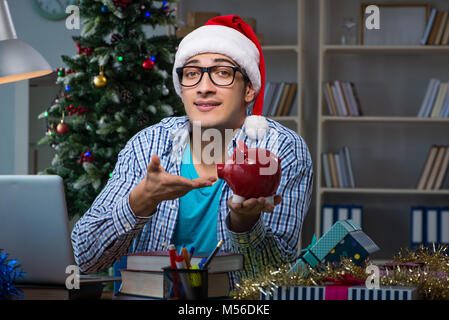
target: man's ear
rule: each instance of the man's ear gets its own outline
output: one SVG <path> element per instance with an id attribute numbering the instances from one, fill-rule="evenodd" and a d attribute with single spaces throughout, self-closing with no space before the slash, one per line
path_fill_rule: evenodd
<path id="1" fill-rule="evenodd" d="M 248 82 L 245 89 L 245 94 L 244 99 L 246 103 L 250 103 L 251 102 L 255 99 L 256 95 L 256 93 L 252 86 L 251 82 L 248 81 Z"/>

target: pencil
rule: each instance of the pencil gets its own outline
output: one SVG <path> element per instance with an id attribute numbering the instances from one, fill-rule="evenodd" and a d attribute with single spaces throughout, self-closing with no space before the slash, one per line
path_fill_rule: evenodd
<path id="1" fill-rule="evenodd" d="M 204 269 L 207 268 L 211 261 L 213 259 L 220 249 L 220 248 L 224 242 L 223 240 L 220 240 L 217 245 L 215 249 L 213 251 L 209 256 L 203 266 Z"/>

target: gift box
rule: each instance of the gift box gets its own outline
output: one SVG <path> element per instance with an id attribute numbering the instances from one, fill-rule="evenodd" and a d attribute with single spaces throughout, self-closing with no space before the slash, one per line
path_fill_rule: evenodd
<path id="1" fill-rule="evenodd" d="M 417 289 L 414 287 L 381 287 L 378 289 L 369 289 L 363 286 L 344 287 L 330 286 L 298 286 L 289 288 L 283 287 L 279 287 L 271 294 L 260 293 L 260 300 L 418 300 L 419 296 Z M 341 294 L 346 292 L 346 297 L 343 299 Z M 339 290 L 340 295 L 334 295 Z"/>
<path id="2" fill-rule="evenodd" d="M 344 257 L 351 258 L 354 263 L 358 265 L 362 263 L 370 254 L 380 249 L 351 219 L 348 220 L 338 221 L 317 241 L 315 237 L 311 245 L 305 249 L 299 260 L 291 268 L 290 272 L 297 272 L 302 269 L 305 272 L 307 265 L 313 268 L 319 263 L 338 262 Z"/>

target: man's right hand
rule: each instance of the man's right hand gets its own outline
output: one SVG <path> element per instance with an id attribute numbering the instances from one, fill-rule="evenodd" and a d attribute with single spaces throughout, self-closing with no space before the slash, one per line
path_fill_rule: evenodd
<path id="1" fill-rule="evenodd" d="M 158 156 L 153 154 L 147 169 L 146 177 L 130 192 L 129 199 L 129 203 L 133 212 L 136 216 L 150 216 L 155 212 L 159 203 L 165 200 L 172 200 L 183 196 L 193 189 L 211 186 L 217 179 L 216 177 L 201 177 L 193 180 L 183 177 L 167 173 L 160 164 L 160 160 Z"/>

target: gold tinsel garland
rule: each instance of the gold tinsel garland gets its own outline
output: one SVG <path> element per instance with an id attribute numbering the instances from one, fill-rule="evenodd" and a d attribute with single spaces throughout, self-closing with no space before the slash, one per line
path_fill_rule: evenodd
<path id="1" fill-rule="evenodd" d="M 399 253 L 393 257 L 392 263 L 386 266 L 380 266 L 381 272 L 379 281 L 381 286 L 401 286 L 416 287 L 422 300 L 449 300 L 449 257 L 446 251 L 448 247 L 440 245 L 438 247 L 428 248 L 421 246 L 414 250 L 401 249 Z M 298 286 L 324 286 L 329 279 L 342 279 L 345 275 L 356 279 L 365 280 L 370 275 L 365 272 L 365 267 L 355 265 L 350 258 L 342 258 L 339 264 L 332 264 L 322 265 L 293 273 L 289 273 L 291 265 L 285 265 L 278 268 L 268 268 L 254 277 L 244 279 L 236 285 L 232 294 L 234 299 L 243 300 L 260 300 L 260 293 L 271 294 L 280 286 L 288 288 Z M 372 264 L 368 259 L 364 266 Z"/>

